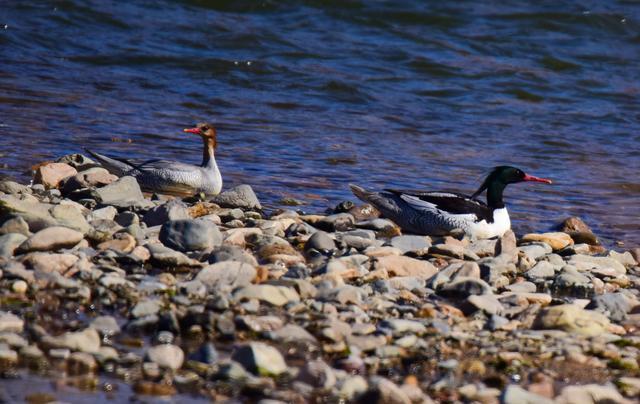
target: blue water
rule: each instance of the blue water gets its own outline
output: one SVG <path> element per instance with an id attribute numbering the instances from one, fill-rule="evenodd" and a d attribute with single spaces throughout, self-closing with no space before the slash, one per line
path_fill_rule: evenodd
<path id="1" fill-rule="evenodd" d="M 640 243 L 640 3 L 624 1 L 453 2 L 393 1 L 98 1 L 74 0 L 33 2 L 0 0 L 0 173 L 20 179 L 28 178 L 30 165 L 87 147 L 118 156 L 163 157 L 198 163 L 201 143 L 180 131 L 198 121 L 211 120 L 219 126 L 218 160 L 227 186 L 244 182 L 253 185 L 262 200 L 274 208 L 284 196 L 301 199 L 307 211 L 319 211 L 351 196 L 346 185 L 352 181 L 371 188 L 393 187 L 474 191 L 487 168 L 506 163 L 554 180 L 554 186 L 520 184 L 508 188 L 506 197 L 517 233 L 546 230 L 568 215 L 581 215 L 606 241 L 625 240 L 627 248 Z"/>

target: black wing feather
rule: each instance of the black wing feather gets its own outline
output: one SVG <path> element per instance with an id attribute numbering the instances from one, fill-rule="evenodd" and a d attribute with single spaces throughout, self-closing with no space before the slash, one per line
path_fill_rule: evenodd
<path id="1" fill-rule="evenodd" d="M 415 197 L 426 202 L 434 204 L 439 209 L 454 214 L 475 214 L 479 221 L 485 219 L 488 223 L 493 221 L 493 213 L 491 208 L 484 203 L 480 201 L 463 194 L 447 192 L 425 192 L 405 190 L 400 190 L 386 189 L 384 190 L 397 196 L 408 195 Z"/>

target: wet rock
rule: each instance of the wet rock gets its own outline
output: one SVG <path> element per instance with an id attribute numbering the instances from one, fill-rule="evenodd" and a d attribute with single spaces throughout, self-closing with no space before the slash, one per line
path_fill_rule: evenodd
<path id="1" fill-rule="evenodd" d="M 378 257 L 375 263 L 375 269 L 384 269 L 392 276 L 411 276 L 426 279 L 430 278 L 439 270 L 428 261 L 419 260 L 404 256 L 384 256 L 382 257 Z"/>
<path id="2" fill-rule="evenodd" d="M 223 261 L 206 267 L 199 272 L 195 278 L 207 287 L 210 291 L 222 289 L 223 290 L 227 289 L 229 290 L 250 285 L 257 274 L 255 267 L 245 263 L 237 261 Z"/>
<path id="3" fill-rule="evenodd" d="M 206 220 L 192 219 L 186 220 L 176 220 L 167 222 L 162 226 L 159 237 L 162 242 L 168 247 L 178 251 L 186 252 L 190 251 L 207 250 L 218 246 L 222 244 L 222 235 L 214 223 Z"/>
<path id="4" fill-rule="evenodd" d="M 630 401 L 625 399 L 622 396 L 613 385 L 585 384 L 587 385 L 581 385 L 567 386 L 563 388 L 560 394 L 555 400 L 556 404 L 587 404 L 610 403 L 618 403 L 623 404 L 630 403 Z"/>
<path id="5" fill-rule="evenodd" d="M 501 397 L 501 403 L 506 404 L 552 404 L 555 402 L 550 399 L 528 391 L 516 385 L 509 385 L 504 391 Z"/>
<path id="6" fill-rule="evenodd" d="M 623 293 L 618 292 L 616 293 L 606 293 L 602 295 L 595 296 L 585 308 L 603 313 L 612 320 L 619 322 L 625 320 L 627 317 L 627 313 L 629 313 L 634 305 L 633 301 Z"/>
<path id="7" fill-rule="evenodd" d="M 585 232 L 592 233 L 591 229 L 583 220 L 578 217 L 570 217 L 561 222 L 557 227 L 559 231 L 567 233 L 572 232 Z"/>
<path id="8" fill-rule="evenodd" d="M 397 236 L 392 238 L 389 243 L 393 247 L 397 248 L 404 254 L 409 252 L 420 255 L 426 254 L 431 246 L 431 239 L 427 236 L 405 235 Z"/>
<path id="9" fill-rule="evenodd" d="M 287 371 L 287 366 L 282 356 L 278 350 L 266 344 L 258 342 L 253 342 L 240 346 L 232 353 L 232 359 L 240 364 L 249 371 L 257 375 L 264 376 L 277 376 Z"/>
<path id="10" fill-rule="evenodd" d="M 585 310 L 574 304 L 562 304 L 564 305 L 553 306 L 542 309 L 536 318 L 534 326 L 539 329 L 560 329 L 569 332 L 590 336 L 596 336 L 601 334 L 607 332 L 610 323 L 607 317 L 600 313 L 593 311 Z"/>
<path id="11" fill-rule="evenodd" d="M 44 185 L 45 189 L 57 188 L 61 181 L 66 178 L 71 177 L 77 174 L 77 170 L 69 165 L 64 163 L 49 163 L 38 167 L 34 175 L 34 183 Z"/>
<path id="12" fill-rule="evenodd" d="M 282 286 L 276 286 L 265 284 L 261 285 L 249 285 L 237 290 L 233 295 L 235 300 L 239 301 L 243 299 L 257 299 L 275 306 L 282 306 L 290 302 L 297 302 L 301 300 L 298 294 L 294 289 Z"/>
<path id="13" fill-rule="evenodd" d="M 8 312 L 0 311 L 0 332 L 14 332 L 19 333 L 23 331 L 24 325 L 24 320 L 12 313 Z"/>
<path id="14" fill-rule="evenodd" d="M 146 225 L 150 227 L 164 224 L 164 222 L 191 219 L 187 205 L 178 199 L 174 199 L 151 209 L 145 214 L 142 220 Z"/>
<path id="15" fill-rule="evenodd" d="M 250 185 L 243 184 L 223 192 L 210 200 L 224 208 L 239 208 L 245 210 L 261 210 L 262 207 L 258 199 Z"/>
<path id="16" fill-rule="evenodd" d="M 152 347 L 147 350 L 146 356 L 148 360 L 159 365 L 161 367 L 176 370 L 182 367 L 184 360 L 184 353 L 182 349 L 175 345 L 167 344 L 163 344 Z"/>
<path id="17" fill-rule="evenodd" d="M 71 248 L 80 242 L 83 238 L 83 234 L 77 231 L 65 227 L 57 226 L 53 226 L 39 231 L 22 243 L 18 248 L 18 253 L 23 253 L 33 251 L 50 251 L 65 248 Z"/>
<path id="18" fill-rule="evenodd" d="M 103 187 L 94 189 L 91 193 L 92 196 L 99 204 L 126 207 L 134 206 L 144 199 L 143 195 L 137 181 L 134 177 L 125 176 L 112 183 Z"/>
<path id="19" fill-rule="evenodd" d="M 7 233 L 0 236 L 0 257 L 12 257 L 15 251 L 27 238 L 25 235 L 17 233 Z"/>

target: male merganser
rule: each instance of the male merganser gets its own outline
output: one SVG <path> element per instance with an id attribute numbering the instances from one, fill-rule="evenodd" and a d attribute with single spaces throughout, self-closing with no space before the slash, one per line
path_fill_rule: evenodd
<path id="1" fill-rule="evenodd" d="M 510 218 L 502 198 L 505 187 L 509 184 L 527 181 L 553 183 L 549 180 L 528 175 L 518 168 L 507 166 L 498 166 L 493 169 L 476 192 L 470 196 L 455 193 L 441 192 L 423 192 L 388 190 L 381 193 L 369 192 L 355 185 L 350 185 L 352 192 L 360 199 L 373 205 L 386 217 L 398 224 L 403 230 L 417 234 L 434 235 L 443 235 L 459 228 L 473 238 L 490 238 L 503 235 L 510 227 Z M 487 204 L 474 199 L 487 189 Z"/>
<path id="2" fill-rule="evenodd" d="M 222 186 L 222 178 L 215 159 L 214 153 L 217 143 L 217 133 L 213 125 L 208 123 L 199 123 L 196 127 L 184 129 L 184 132 L 199 135 L 203 141 L 203 158 L 200 166 L 171 161 L 157 159 L 138 162 L 132 160 L 110 157 L 87 150 L 100 164 L 112 173 L 119 176 L 134 176 L 143 190 L 153 192 L 176 195 L 192 195 L 202 193 L 206 195 L 216 195 L 220 193 Z"/>

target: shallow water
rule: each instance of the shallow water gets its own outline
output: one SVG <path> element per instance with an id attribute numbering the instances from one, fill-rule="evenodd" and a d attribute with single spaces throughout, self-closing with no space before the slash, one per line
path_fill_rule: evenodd
<path id="1" fill-rule="evenodd" d="M 640 3 L 547 1 L 526 5 L 514 2 L 337 1 L 141 1 L 133 2 L 68 0 L 29 2 L 0 0 L 0 173 L 26 180 L 30 165 L 87 147 L 118 156 L 163 157 L 199 163 L 200 143 L 180 130 L 200 120 L 211 120 L 219 125 L 218 160 L 228 186 L 244 182 L 252 184 L 263 201 L 274 207 L 285 196 L 303 200 L 307 211 L 321 210 L 351 196 L 346 185 L 351 181 L 372 188 L 393 187 L 474 191 L 488 167 L 508 163 L 555 181 L 554 186 L 520 184 L 508 188 L 506 195 L 517 233 L 546 230 L 565 216 L 580 215 L 608 242 L 623 239 L 628 247 L 640 244 L 640 113 L 638 107 L 640 91 Z"/>

